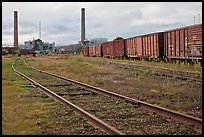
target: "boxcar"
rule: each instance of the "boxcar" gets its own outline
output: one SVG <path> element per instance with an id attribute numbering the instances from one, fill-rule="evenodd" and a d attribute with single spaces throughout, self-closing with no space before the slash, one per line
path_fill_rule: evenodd
<path id="1" fill-rule="evenodd" d="M 113 57 L 120 57 L 121 58 L 125 56 L 126 55 L 125 52 L 125 40 L 124 39 L 122 40 L 114 40 L 113 43 Z"/>
<path id="2" fill-rule="evenodd" d="M 89 56 L 89 47 L 87 46 L 85 47 L 83 47 L 83 55 L 85 56 Z"/>
<path id="3" fill-rule="evenodd" d="M 19 54 L 24 55 L 30 54 L 31 50 L 29 49 L 20 49 L 20 50 Z"/>
<path id="4" fill-rule="evenodd" d="M 192 57 L 196 57 L 200 59 L 202 59 L 202 24 L 196 24 L 198 25 L 193 25 L 185 27 L 183 27 L 175 29 L 168 30 L 164 32 L 164 51 L 165 57 L 167 57 L 169 59 L 192 59 Z"/>
<path id="5" fill-rule="evenodd" d="M 143 35 L 142 36 L 142 57 L 145 58 L 162 58 L 164 55 L 164 33 L 162 32 L 156 32 L 158 33 L 154 33 Z"/>
<path id="6" fill-rule="evenodd" d="M 126 47 L 125 49 L 126 51 L 126 56 L 130 58 L 141 58 L 142 56 L 142 38 L 141 36 L 137 36 L 135 37 L 127 38 L 126 41 L 126 45 L 125 43 Z"/>
<path id="7" fill-rule="evenodd" d="M 114 56 L 113 49 L 113 41 L 108 41 L 110 42 L 106 42 L 102 44 L 102 52 L 104 57 L 113 57 Z"/>
<path id="8" fill-rule="evenodd" d="M 106 42 L 102 44 L 102 52 L 104 57 L 124 57 L 125 55 L 125 40 L 116 40 L 112 41 Z"/>
<path id="9" fill-rule="evenodd" d="M 100 45 L 95 45 L 95 55 L 98 57 L 102 57 L 102 46 Z"/>
<path id="10" fill-rule="evenodd" d="M 93 46 L 89 46 L 89 56 L 94 56 L 92 57 L 96 56 L 96 53 L 95 49 L 96 51 L 94 44 Z"/>

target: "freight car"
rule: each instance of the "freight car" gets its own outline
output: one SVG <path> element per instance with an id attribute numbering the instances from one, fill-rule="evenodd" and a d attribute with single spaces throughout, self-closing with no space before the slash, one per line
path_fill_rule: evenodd
<path id="1" fill-rule="evenodd" d="M 89 46 L 89 56 L 95 57 L 95 46 Z"/>
<path id="2" fill-rule="evenodd" d="M 101 45 L 93 45 L 91 46 L 85 46 L 83 49 L 83 55 L 86 56 L 98 57 L 102 57 L 102 49 Z"/>
<path id="3" fill-rule="evenodd" d="M 110 42 L 106 42 L 102 44 L 102 47 L 103 57 L 113 57 L 114 56 L 113 51 L 113 41 L 108 41 Z"/>
<path id="4" fill-rule="evenodd" d="M 36 56 L 36 52 L 34 50 L 26 49 L 14 49 L 16 50 L 14 54 L 17 54 L 18 56 L 25 55 L 31 55 Z"/>
<path id="5" fill-rule="evenodd" d="M 26 49 L 20 49 L 19 54 L 20 55 L 28 55 L 31 51 L 32 50 Z"/>
<path id="6" fill-rule="evenodd" d="M 101 57 L 102 55 L 102 50 L 101 45 L 96 45 L 92 46 L 89 46 L 89 50 L 90 48 L 89 53 L 90 51 L 89 56 Z"/>
<path id="7" fill-rule="evenodd" d="M 114 57 L 119 58 L 127 57 L 126 56 L 125 48 L 126 40 L 124 39 L 120 40 L 114 40 L 113 43 L 113 49 Z"/>
<path id="8" fill-rule="evenodd" d="M 142 36 L 142 57 L 145 58 L 152 58 L 156 59 L 161 58 L 164 56 L 163 45 L 164 47 L 164 34 L 163 32 L 159 32 L 157 33 L 153 33 L 145 35 Z"/>
<path id="9" fill-rule="evenodd" d="M 198 25 L 194 25 L 173 29 L 167 30 L 163 32 L 159 32 L 148 34 L 142 35 L 120 40 L 115 40 L 103 43 L 100 47 L 99 52 L 101 48 L 101 53 L 96 55 L 96 45 L 91 48 L 88 46 L 84 47 L 84 56 L 94 56 L 109 57 L 113 58 L 117 57 L 138 58 L 152 58 L 160 60 L 161 59 L 166 59 L 170 61 L 170 60 L 174 59 L 179 60 L 183 59 L 187 60 L 191 59 L 191 60 L 196 58 L 198 61 L 202 61 L 202 24 L 196 24 Z"/>
<path id="10" fill-rule="evenodd" d="M 164 32 L 164 56 L 169 60 L 176 59 L 180 59 L 178 60 L 184 59 L 186 60 L 195 58 L 195 57 L 200 60 L 201 58 L 202 60 L 202 24 L 196 24 L 198 25 L 194 25 L 180 28 L 168 30 Z"/>
<path id="11" fill-rule="evenodd" d="M 125 40 L 123 39 L 121 40 L 117 40 L 106 42 L 102 44 L 102 52 L 104 57 L 108 57 L 115 58 L 115 57 L 122 58 L 126 56 L 125 51 Z"/>
<path id="12" fill-rule="evenodd" d="M 89 46 L 85 46 L 84 48 L 83 46 L 83 55 L 85 56 L 89 56 Z"/>
<path id="13" fill-rule="evenodd" d="M 16 53 L 16 49 L 13 47 L 2 47 L 2 52 L 4 50 L 6 53 L 11 54 L 15 54 Z"/>
<path id="14" fill-rule="evenodd" d="M 164 33 L 162 32 L 156 32 L 158 33 L 153 33 L 140 36 L 133 37 L 131 38 L 127 38 L 126 41 L 126 56 L 129 58 L 152 58 L 156 59 L 158 58 L 162 58 L 164 54 L 163 48 L 164 42 Z"/>
<path id="15" fill-rule="evenodd" d="M 27 49 L 20 49 L 18 54 L 19 56 L 23 55 L 27 55 L 32 54 L 34 57 L 36 54 L 37 53 L 33 50 Z"/>
<path id="16" fill-rule="evenodd" d="M 95 45 L 95 56 L 98 57 L 102 57 L 102 46 L 100 45 Z"/>
<path id="17" fill-rule="evenodd" d="M 143 49 L 142 46 L 142 36 L 138 36 L 134 37 L 128 38 L 126 40 L 126 49 L 125 47 L 126 51 L 126 56 L 129 58 L 142 58 L 143 53 L 142 50 Z"/>

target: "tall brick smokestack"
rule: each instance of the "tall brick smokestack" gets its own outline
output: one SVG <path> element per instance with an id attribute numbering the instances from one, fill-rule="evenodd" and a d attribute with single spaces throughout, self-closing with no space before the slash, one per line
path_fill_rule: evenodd
<path id="1" fill-rule="evenodd" d="M 84 45 L 85 37 L 85 8 L 81 8 L 81 41 Z"/>
<path id="2" fill-rule="evenodd" d="M 18 20 L 17 11 L 14 11 L 14 48 L 17 49 L 18 47 Z"/>

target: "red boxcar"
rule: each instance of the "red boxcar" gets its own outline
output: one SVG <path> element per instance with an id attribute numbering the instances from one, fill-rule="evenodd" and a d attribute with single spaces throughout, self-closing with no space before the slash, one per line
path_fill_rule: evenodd
<path id="1" fill-rule="evenodd" d="M 185 27 L 183 27 L 175 29 L 168 30 L 164 32 L 164 53 L 167 58 L 187 59 L 191 59 L 193 57 L 197 57 L 201 59 L 202 59 L 202 24 L 196 24 L 198 25 L 193 25 Z"/>
<path id="2" fill-rule="evenodd" d="M 95 45 L 95 55 L 98 57 L 102 57 L 102 46 L 100 45 Z"/>
<path id="3" fill-rule="evenodd" d="M 83 55 L 85 56 L 89 56 L 89 47 L 87 46 L 83 48 Z"/>
<path id="4" fill-rule="evenodd" d="M 113 57 L 124 57 L 125 55 L 125 40 L 117 40 L 113 41 Z"/>
<path id="5" fill-rule="evenodd" d="M 96 56 L 95 46 L 89 46 L 89 56 Z"/>
<path id="6" fill-rule="evenodd" d="M 26 55 L 31 53 L 31 50 L 29 49 L 20 49 L 20 50 L 19 54 L 22 55 Z"/>
<path id="7" fill-rule="evenodd" d="M 102 44 L 102 52 L 104 57 L 113 57 L 114 56 L 113 49 L 113 41 L 109 41 L 111 42 L 106 42 Z"/>
<path id="8" fill-rule="evenodd" d="M 125 56 L 125 40 L 114 40 L 116 41 L 111 41 L 103 43 L 102 46 L 102 52 L 104 57 L 121 57 Z"/>
<path id="9" fill-rule="evenodd" d="M 142 57 L 142 37 L 140 36 L 135 36 L 137 37 L 127 38 L 126 41 L 126 56 L 129 57 L 133 57 L 137 58 L 138 57 Z"/>
<path id="10" fill-rule="evenodd" d="M 153 33 L 145 35 L 142 35 L 142 57 L 145 58 L 154 58 L 163 57 L 164 55 L 164 34 L 163 32 L 159 32 L 157 33 Z"/>

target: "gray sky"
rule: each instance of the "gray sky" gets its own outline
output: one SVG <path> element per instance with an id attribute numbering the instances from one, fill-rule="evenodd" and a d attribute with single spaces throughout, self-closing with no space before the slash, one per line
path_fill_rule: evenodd
<path id="1" fill-rule="evenodd" d="M 41 37 L 43 41 L 55 42 L 58 45 L 76 44 L 80 39 L 80 31 L 81 8 L 85 8 L 86 30 L 86 38 L 106 37 L 108 40 L 112 40 L 117 37 L 120 36 L 124 38 L 132 37 L 137 35 L 141 35 L 154 32 L 163 31 L 167 29 L 180 27 L 182 25 L 190 25 L 194 24 L 194 16 L 196 16 L 195 20 L 198 24 L 198 14 L 200 14 L 200 23 L 202 23 L 202 2 L 2 2 L 2 45 L 8 44 L 13 45 L 13 33 L 14 11 L 17 10 L 18 14 L 19 44 L 23 44 L 27 40 L 32 40 L 32 38 L 39 38 L 39 22 L 41 19 Z"/>

